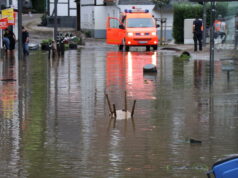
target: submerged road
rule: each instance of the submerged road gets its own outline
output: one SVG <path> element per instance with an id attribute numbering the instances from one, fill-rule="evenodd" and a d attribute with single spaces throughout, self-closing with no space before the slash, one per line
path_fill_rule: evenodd
<path id="1" fill-rule="evenodd" d="M 233 65 L 235 70 L 230 73 L 229 80 L 222 67 L 227 64 L 220 60 L 215 61 L 215 77 L 211 84 L 208 68 L 209 60 L 197 59 L 183 60 L 177 57 L 177 52 L 167 51 L 146 52 L 142 49 L 129 52 L 118 52 L 115 47 L 108 46 L 100 42 L 88 42 L 87 45 L 76 50 L 68 50 L 63 57 L 48 59 L 47 52 L 33 51 L 25 60 L 19 61 L 13 56 L 1 56 L 0 61 L 0 125 L 0 177 L 64 178 L 68 177 L 97 178 L 101 177 L 126 178 L 159 178 L 173 178 L 177 177 L 188 178 L 194 177 L 199 178 L 205 177 L 205 173 L 217 159 L 237 152 L 237 137 L 238 127 L 237 123 L 238 103 L 237 65 Z M 135 99 L 136 103 L 134 119 L 115 120 L 110 118 L 108 105 L 104 94 L 108 94 L 111 104 L 115 104 L 117 110 L 125 109 L 125 90 L 127 99 L 127 107 L 130 112 Z M 143 74 L 143 66 L 147 64 L 154 64 L 157 68 L 157 73 Z M 198 144 L 189 142 L 191 138 L 203 142 Z M 13 79 L 8 81 L 3 79 Z"/>

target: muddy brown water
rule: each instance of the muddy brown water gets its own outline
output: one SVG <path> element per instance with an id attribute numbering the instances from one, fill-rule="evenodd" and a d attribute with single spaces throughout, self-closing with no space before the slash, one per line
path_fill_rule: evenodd
<path id="1" fill-rule="evenodd" d="M 196 59 L 186 61 L 176 58 L 172 52 L 145 52 L 141 51 L 119 52 L 112 48 L 87 46 L 77 50 L 67 50 L 63 58 L 48 59 L 47 53 L 35 51 L 25 59 L 20 61 L 12 56 L 0 58 L 0 79 L 15 79 L 0 82 L 0 177 L 61 178 L 71 177 L 94 178 L 103 178 L 107 177 L 120 178 L 153 178 L 189 178 L 194 177 L 199 178 L 206 177 L 205 173 L 216 160 L 230 154 L 237 153 L 238 147 L 237 135 L 238 131 L 238 84 L 237 65 L 230 75 L 229 81 L 226 72 L 222 71 L 222 61 L 215 61 L 215 75 L 212 85 L 209 79 L 209 61 Z M 111 104 L 115 104 L 117 110 L 124 109 L 124 94 L 127 90 L 127 106 L 130 113 L 134 99 L 137 100 L 134 119 L 128 119 L 116 120 L 110 119 L 105 94 L 109 95 Z M 149 74 L 143 74 L 143 66 L 148 63 L 157 65 L 157 73 Z M 203 144 L 191 144 L 187 141 L 191 138 L 201 140 Z"/>

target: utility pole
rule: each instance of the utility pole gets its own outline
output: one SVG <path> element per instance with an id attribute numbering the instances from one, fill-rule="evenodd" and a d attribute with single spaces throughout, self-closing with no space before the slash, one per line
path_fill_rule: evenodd
<path id="1" fill-rule="evenodd" d="M 163 45 L 163 16 L 162 12 L 163 14 L 162 9 L 162 5 L 160 8 L 160 16 L 161 14 L 160 21 L 160 26 L 161 24 L 160 29 L 160 45 Z"/>
<path id="2" fill-rule="evenodd" d="M 211 10 L 210 25 L 210 77 L 213 78 L 214 72 L 214 50 L 215 46 L 214 41 L 214 28 L 215 12 L 215 1 L 213 0 L 211 2 Z"/>
<path id="3" fill-rule="evenodd" d="M 206 44 L 206 32 L 207 34 L 206 23 L 207 16 L 206 9 L 206 2 L 203 1 L 203 45 L 205 48 Z"/>
<path id="4" fill-rule="evenodd" d="M 76 22 L 77 26 L 77 31 L 81 31 L 81 0 L 78 0 L 77 3 L 77 16 L 76 20 L 77 18 L 77 24 Z"/>
<path id="5" fill-rule="evenodd" d="M 57 18 L 57 6 L 58 0 L 54 0 L 54 40 L 56 43 L 57 39 L 57 29 L 58 25 Z"/>
<path id="6" fill-rule="evenodd" d="M 18 0 L 18 53 L 19 59 L 22 59 L 23 55 L 22 39 L 22 0 Z"/>

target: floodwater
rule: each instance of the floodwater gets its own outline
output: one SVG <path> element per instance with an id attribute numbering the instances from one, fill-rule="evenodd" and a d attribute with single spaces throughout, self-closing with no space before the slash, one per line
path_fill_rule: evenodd
<path id="1" fill-rule="evenodd" d="M 237 64 L 232 64 L 234 68 L 229 77 L 227 72 L 223 71 L 224 61 L 216 60 L 214 77 L 212 81 L 209 72 L 209 61 L 197 58 L 186 61 L 175 57 L 175 53 L 167 51 L 149 52 L 140 51 L 124 52 L 118 52 L 116 48 L 89 45 L 76 50 L 66 50 L 64 57 L 49 59 L 47 53 L 35 51 L 25 59 L 19 61 L 13 56 L 1 56 L 0 61 L 0 158 L 0 177 L 59 178 L 177 178 L 201 178 L 206 177 L 205 173 L 216 160 L 230 154 L 237 153 L 238 147 L 238 72 Z M 115 120 L 109 116 L 109 109 L 105 95 L 108 94 L 111 105 L 115 104 L 116 110 L 122 110 L 126 107 L 130 113 L 135 99 L 137 101 L 133 118 Z M 147 64 L 156 64 L 158 73 L 143 74 L 143 66 Z M 193 144 L 189 143 L 190 138 L 200 140 L 202 144 Z M 127 100 L 125 107 L 125 95 Z"/>

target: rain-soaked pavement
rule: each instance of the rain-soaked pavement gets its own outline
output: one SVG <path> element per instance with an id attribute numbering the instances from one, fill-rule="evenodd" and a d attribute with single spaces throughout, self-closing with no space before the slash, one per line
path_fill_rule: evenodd
<path id="1" fill-rule="evenodd" d="M 115 48 L 94 45 L 90 45 L 76 50 L 66 50 L 64 57 L 49 60 L 46 52 L 34 51 L 26 59 L 18 61 L 14 56 L 1 56 L 0 61 L 0 155 L 0 177 L 61 178 L 135 178 L 159 178 L 189 178 L 193 177 L 200 178 L 206 177 L 205 173 L 217 159 L 237 152 L 238 146 L 237 136 L 238 130 L 238 83 L 237 64 L 228 79 L 227 72 L 223 71 L 223 61 L 215 61 L 215 75 L 212 85 L 209 76 L 209 61 L 196 59 L 185 61 L 175 57 L 175 53 L 170 51 L 146 52 L 142 51 L 120 52 Z M 130 112 L 135 99 L 136 105 L 134 119 L 114 120 L 109 118 L 109 110 L 105 94 L 109 96 L 111 104 L 115 104 L 117 110 L 125 109 L 125 90 L 127 95 L 127 107 Z M 143 66 L 148 63 L 156 64 L 158 72 L 154 74 L 143 74 Z M 201 140 L 203 144 L 192 144 L 188 142 L 190 138 Z"/>

